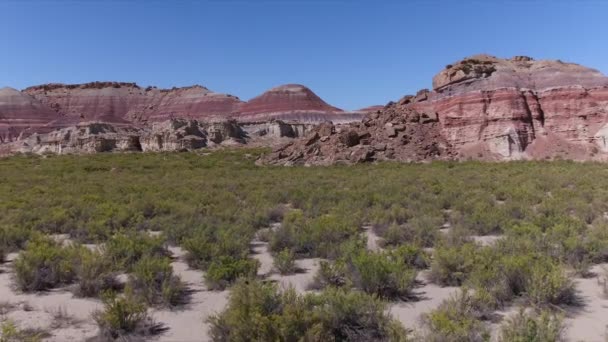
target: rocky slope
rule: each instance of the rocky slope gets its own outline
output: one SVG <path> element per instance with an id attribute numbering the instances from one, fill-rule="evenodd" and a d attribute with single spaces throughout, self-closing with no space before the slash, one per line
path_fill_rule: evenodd
<path id="1" fill-rule="evenodd" d="M 414 96 L 407 96 L 364 119 L 364 124 L 339 127 L 313 132 L 305 138 L 277 149 L 261 161 L 273 164 L 322 164 L 392 159 L 405 161 L 435 159 L 480 159 L 489 160 L 538 159 L 559 157 L 578 160 L 608 160 L 608 78 L 596 70 L 575 64 L 558 61 L 536 61 L 531 58 L 520 56 L 509 59 L 502 59 L 486 55 L 477 55 L 449 65 L 433 78 L 433 91 L 421 90 Z M 341 138 L 345 133 L 353 139 Z M 410 118 L 424 118 L 419 121 Z"/>

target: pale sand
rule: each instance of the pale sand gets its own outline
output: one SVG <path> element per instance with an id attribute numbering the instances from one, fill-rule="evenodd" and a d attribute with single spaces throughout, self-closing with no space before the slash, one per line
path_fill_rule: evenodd
<path id="1" fill-rule="evenodd" d="M 0 301 L 12 304 L 17 304 L 17 308 L 6 313 L 5 318 L 10 319 L 20 328 L 35 328 L 47 330 L 53 335 L 44 341 L 82 341 L 97 334 L 98 330 L 91 317 L 92 312 L 103 307 L 99 300 L 92 299 L 74 298 L 71 292 L 66 289 L 58 289 L 42 293 L 35 294 L 21 293 L 13 289 L 12 274 L 12 262 L 18 255 L 14 253 L 8 256 L 8 261 L 0 267 Z M 65 311 L 75 325 L 63 326 L 53 329 L 53 325 L 55 323 L 53 312 L 61 309 Z"/>
<path id="2" fill-rule="evenodd" d="M 415 289 L 414 292 L 420 298 L 416 301 L 391 303 L 389 306 L 389 311 L 393 317 L 402 323 L 407 329 L 420 330 L 423 316 L 438 307 L 445 300 L 449 298 L 458 291 L 459 287 L 442 287 L 426 282 L 426 271 L 421 271 L 417 278 L 423 285 Z"/>
<path id="3" fill-rule="evenodd" d="M 226 307 L 228 298 L 228 291 L 208 291 L 204 283 L 204 272 L 198 270 L 190 269 L 183 259 L 185 253 L 180 247 L 170 247 L 169 249 L 173 254 L 176 259 L 172 264 L 174 271 L 189 287 L 192 292 L 190 302 L 183 307 L 179 307 L 173 310 L 151 310 L 153 317 L 156 321 L 164 324 L 169 330 L 153 340 L 168 342 L 210 341 L 208 330 L 209 326 L 206 321 L 209 316 L 220 312 Z"/>
<path id="4" fill-rule="evenodd" d="M 593 266 L 590 271 L 597 275 L 588 279 L 580 278 L 576 278 L 575 281 L 584 305 L 580 309 L 569 310 L 565 323 L 567 326 L 566 335 L 570 341 L 578 341 L 601 342 L 606 341 L 608 320 L 608 300 L 604 296 L 602 286 L 599 282 L 597 277 L 604 278 L 604 271 L 602 267 L 608 266 L 607 264 Z"/>
<path id="5" fill-rule="evenodd" d="M 370 251 L 374 251 L 374 252 L 382 250 L 380 246 L 380 241 L 383 239 L 375 233 L 372 226 L 364 226 L 363 228 L 367 243 L 367 249 Z"/>
<path id="6" fill-rule="evenodd" d="M 482 236 L 474 235 L 470 237 L 474 240 L 473 241 L 482 246 L 491 246 L 504 237 L 503 235 L 488 235 Z"/>

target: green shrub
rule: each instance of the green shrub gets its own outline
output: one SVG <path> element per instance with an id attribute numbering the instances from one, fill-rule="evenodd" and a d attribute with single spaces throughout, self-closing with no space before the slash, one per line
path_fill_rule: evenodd
<path id="1" fill-rule="evenodd" d="M 117 296 L 111 293 L 104 294 L 104 308 L 93 313 L 93 317 L 99 327 L 99 334 L 102 339 L 111 341 L 128 339 L 129 336 L 149 336 L 160 332 L 161 326 L 155 323 L 148 314 L 146 305 L 127 291 L 124 296 Z"/>
<path id="2" fill-rule="evenodd" d="M 274 256 L 274 266 L 277 271 L 282 275 L 292 274 L 296 272 L 295 256 L 293 252 L 289 249 L 285 249 Z"/>
<path id="3" fill-rule="evenodd" d="M 354 286 L 368 293 L 377 295 L 386 298 L 397 298 L 406 299 L 410 297 L 415 283 L 416 272 L 408 265 L 404 263 L 402 259 L 390 252 L 375 253 L 361 252 L 352 259 L 352 264 L 351 273 L 349 276 Z"/>
<path id="4" fill-rule="evenodd" d="M 108 258 L 116 270 L 123 270 L 130 271 L 133 265 L 145 256 L 167 256 L 168 252 L 165 247 L 163 238 L 151 236 L 143 232 L 128 231 L 115 234 L 105 244 L 103 250 L 104 255 Z"/>
<path id="5" fill-rule="evenodd" d="M 559 305 L 568 305 L 577 303 L 577 298 L 574 284 L 571 279 L 567 277 L 564 271 L 560 265 L 547 261 L 542 260 L 534 264 L 531 270 L 531 274 L 526 287 L 526 296 L 534 305 L 544 305 L 548 304 Z"/>
<path id="6" fill-rule="evenodd" d="M 185 250 L 188 252 L 187 257 L 188 264 L 193 267 L 205 270 L 219 257 L 229 257 L 233 259 L 246 259 L 249 253 L 249 244 L 251 239 L 249 236 L 241 234 L 228 227 L 223 227 L 217 232 L 211 232 L 206 229 L 195 232 L 191 237 L 185 239 L 182 244 Z"/>
<path id="7" fill-rule="evenodd" d="M 426 329 L 424 340 L 432 342 L 454 341 L 455 342 L 465 342 L 488 341 L 490 336 L 488 327 L 481 319 L 486 315 L 484 305 L 474 296 L 465 289 L 458 294 L 445 301 L 436 309 L 425 316 L 423 322 Z"/>
<path id="8" fill-rule="evenodd" d="M 346 285 L 348 281 L 346 273 L 346 267 L 345 263 L 340 261 L 332 262 L 324 261 L 320 261 L 319 268 L 313 279 L 312 283 L 310 284 L 310 288 L 317 290 L 323 289 L 330 286 L 333 287 L 342 287 Z"/>
<path id="9" fill-rule="evenodd" d="M 509 318 L 501 327 L 500 341 L 509 342 L 555 342 L 564 341 L 563 333 L 564 329 L 562 317 L 554 314 L 548 311 L 543 311 L 539 314 L 526 313 L 522 308 L 516 315 Z"/>
<path id="10" fill-rule="evenodd" d="M 4 320 L 0 325 L 0 342 L 40 342 L 45 337 L 49 336 L 48 332 L 37 330 L 39 329 L 20 329 L 16 326 L 14 322 L 10 320 Z"/>
<path id="11" fill-rule="evenodd" d="M 37 236 L 28 243 L 26 249 L 20 253 L 19 257 L 14 262 L 15 277 L 18 287 L 23 291 L 40 291 L 50 289 L 62 285 L 71 283 L 75 279 L 74 258 L 74 249 L 64 248 L 60 246 L 52 240 L 41 236 Z"/>
<path id="12" fill-rule="evenodd" d="M 477 247 L 473 244 L 467 243 L 463 245 L 455 247 L 440 247 L 435 250 L 433 260 L 431 264 L 430 278 L 433 282 L 443 286 L 460 286 L 474 269 L 477 262 Z"/>
<path id="13" fill-rule="evenodd" d="M 98 297 L 102 292 L 119 288 L 115 275 L 112 271 L 113 267 L 107 257 L 102 253 L 98 251 L 92 251 L 83 247 L 80 251 L 78 260 L 77 260 L 75 269 L 76 273 L 78 287 L 75 294 L 84 297 Z"/>
<path id="14" fill-rule="evenodd" d="M 293 289 L 280 293 L 275 284 L 263 284 L 257 281 L 243 281 L 238 282 L 232 289 L 227 308 L 221 313 L 210 318 L 210 334 L 213 341 L 390 341 L 406 341 L 407 337 L 406 331 L 385 312 L 386 306 L 382 301 L 363 293 L 338 290 L 327 290 L 320 294 L 297 295 Z"/>
<path id="15" fill-rule="evenodd" d="M 256 260 L 246 259 L 234 259 L 230 257 L 223 257 L 223 256 L 212 262 L 207 270 L 205 277 L 205 281 L 209 289 L 214 290 L 223 290 L 241 277 L 246 278 L 254 278 L 260 263 Z"/>
<path id="16" fill-rule="evenodd" d="M 129 284 L 137 297 L 141 298 L 151 305 L 175 306 L 184 303 L 186 294 L 186 289 L 179 277 L 173 274 L 173 269 L 168 259 L 164 258 L 145 256 L 136 263 L 133 267 L 133 273 L 130 277 Z"/>

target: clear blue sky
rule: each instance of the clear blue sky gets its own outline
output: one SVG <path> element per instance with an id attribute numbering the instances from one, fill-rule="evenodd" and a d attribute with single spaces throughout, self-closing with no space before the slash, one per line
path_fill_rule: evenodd
<path id="1" fill-rule="evenodd" d="M 331 104 L 347 109 L 382 104 L 431 85 L 432 76 L 449 63 L 469 55 L 483 52 L 503 57 L 518 55 L 573 61 L 608 73 L 608 1 L 588 0 L 511 1 L 507 0 L 421 1 L 306 0 L 192 1 L 0 1 L 0 86 L 11 86 L 19 89 L 36 84 L 52 82 L 77 83 L 98 80 L 132 81 L 144 86 L 151 85 L 166 87 L 202 84 L 215 91 L 234 94 L 246 100 L 274 86 L 287 83 L 303 83 Z"/>

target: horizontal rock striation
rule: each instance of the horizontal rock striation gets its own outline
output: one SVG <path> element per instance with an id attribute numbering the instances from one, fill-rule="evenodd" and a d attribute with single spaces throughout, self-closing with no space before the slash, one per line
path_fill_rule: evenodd
<path id="1" fill-rule="evenodd" d="M 597 150 L 608 151 L 606 140 L 608 117 L 608 78 L 596 70 L 571 63 L 544 60 L 536 61 L 529 57 L 519 56 L 509 59 L 502 59 L 486 55 L 477 55 L 448 66 L 433 78 L 433 92 L 426 92 L 422 101 L 412 102 L 412 108 L 424 113 L 437 113 L 441 124 L 442 134 L 460 153 L 461 158 L 469 157 L 487 159 L 506 159 L 539 158 L 559 156 L 574 159 L 590 159 Z M 546 145 L 561 145 L 560 150 L 550 149 Z"/>

